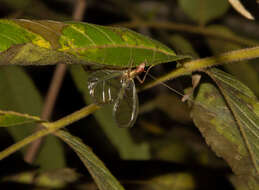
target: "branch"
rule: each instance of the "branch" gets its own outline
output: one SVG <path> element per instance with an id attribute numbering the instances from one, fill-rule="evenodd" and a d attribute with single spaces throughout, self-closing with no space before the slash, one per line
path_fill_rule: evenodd
<path id="1" fill-rule="evenodd" d="M 134 21 L 114 24 L 116 26 L 121 26 L 131 28 L 146 27 L 155 28 L 161 30 L 161 29 L 178 31 L 185 32 L 207 36 L 225 40 L 239 44 L 247 46 L 254 46 L 259 44 L 259 42 L 234 35 L 224 34 L 226 33 L 220 33 L 211 29 L 198 26 L 191 25 L 165 21 L 155 22 L 157 21 L 150 22 L 146 22 L 138 20 L 132 20 Z"/>
<path id="2" fill-rule="evenodd" d="M 4 150 L 0 152 L 0 160 L 1 160 L 20 149 L 21 148 L 36 140 L 40 138 L 56 131 L 67 126 L 72 123 L 81 119 L 87 116 L 95 111 L 100 108 L 100 107 L 95 104 L 92 104 L 79 110 L 65 117 L 64 117 L 57 121 L 53 122 L 45 122 L 41 124 L 45 127 L 44 128 L 38 131 L 18 142 L 10 146 Z"/>
<path id="3" fill-rule="evenodd" d="M 184 63 L 182 67 L 180 67 L 165 75 L 161 77 L 156 79 L 156 80 L 149 83 L 141 88 L 140 89 L 140 90 L 144 90 L 148 89 L 168 80 L 173 79 L 177 77 L 190 74 L 192 72 L 197 71 L 221 64 L 230 63 L 246 60 L 257 58 L 259 57 L 259 46 L 257 46 L 252 48 L 248 48 L 232 51 L 214 56 L 200 59 L 194 60 Z"/>

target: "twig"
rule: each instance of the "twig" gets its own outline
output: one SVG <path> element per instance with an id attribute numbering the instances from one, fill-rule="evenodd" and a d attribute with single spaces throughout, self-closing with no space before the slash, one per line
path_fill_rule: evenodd
<path id="1" fill-rule="evenodd" d="M 95 104 L 91 104 L 91 105 L 85 107 L 73 113 L 58 120 L 54 122 L 48 122 L 42 123 L 43 128 L 37 131 L 31 135 L 12 145 L 0 152 L 0 160 L 4 159 L 5 158 L 16 151 L 34 141 L 41 137 L 45 136 L 54 132 L 69 125 L 70 124 L 83 118 L 94 112 L 100 108 L 99 106 Z"/>
<path id="2" fill-rule="evenodd" d="M 149 83 L 144 86 L 143 86 L 138 90 L 140 91 L 148 89 L 168 80 L 170 80 L 180 76 L 182 76 L 190 74 L 191 72 L 198 71 L 205 69 L 209 67 L 216 66 L 222 64 L 237 62 L 239 61 L 246 60 L 254 59 L 259 57 L 259 46 L 255 46 L 257 47 L 248 48 L 237 50 L 236 50 L 210 57 L 199 59 L 194 60 L 183 63 L 183 66 L 176 69 L 171 72 L 156 79 L 156 80 Z"/>
<path id="3" fill-rule="evenodd" d="M 130 28 L 145 27 L 156 28 L 160 30 L 163 29 L 168 30 L 172 30 L 190 33 L 203 35 L 220 39 L 225 40 L 243 45 L 248 46 L 254 46 L 259 44 L 259 42 L 255 40 L 252 40 L 240 37 L 239 36 L 226 34 L 207 28 L 185 24 L 178 23 L 165 21 L 155 22 L 157 21 L 150 22 L 146 22 L 139 20 L 134 20 L 130 22 L 118 23 L 113 25 L 116 26 L 121 26 Z"/>
<path id="4" fill-rule="evenodd" d="M 45 120 L 47 120 L 51 117 L 56 100 L 66 72 L 66 65 L 64 64 L 58 64 L 56 68 L 51 82 L 48 91 L 42 111 L 41 118 Z M 24 157 L 24 160 L 29 163 L 33 163 L 36 157 L 43 140 L 43 138 L 39 138 L 39 139 L 33 142 L 28 148 Z M 74 11 L 73 15 L 73 19 L 76 20 L 81 20 L 83 19 L 83 15 L 86 8 L 86 0 L 77 0 Z M 40 125 L 36 128 L 36 131 L 40 130 L 44 126 Z"/>
<path id="5" fill-rule="evenodd" d="M 73 14 L 73 19 L 79 21 L 83 20 L 83 16 L 87 6 L 86 0 L 77 0 L 77 1 Z"/>

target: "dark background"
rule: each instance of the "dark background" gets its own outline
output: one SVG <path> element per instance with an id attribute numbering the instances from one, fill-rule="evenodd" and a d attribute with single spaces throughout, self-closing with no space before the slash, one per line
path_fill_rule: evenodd
<path id="1" fill-rule="evenodd" d="M 195 182 L 195 186 L 189 189 L 234 189 L 228 179 L 231 174 L 231 170 L 223 160 L 217 157 L 209 148 L 196 127 L 193 124 L 189 116 L 189 109 L 180 102 L 180 98 L 161 85 L 146 91 L 139 93 L 139 100 L 141 107 L 163 93 L 174 99 L 175 111 L 168 115 L 164 109 L 154 108 L 140 115 L 135 126 L 129 131 L 136 144 L 145 142 L 151 145 L 151 158 L 147 160 L 122 160 L 117 149 L 112 144 L 107 136 L 99 125 L 94 116 L 90 116 L 75 123 L 67 128 L 72 134 L 81 138 L 87 145 L 91 147 L 98 156 L 107 166 L 117 179 L 129 189 L 150 189 L 147 180 L 166 174 L 182 174 L 191 175 Z M 196 25 L 184 12 L 175 0 L 152 1 L 96 0 L 87 0 L 87 7 L 82 21 L 103 25 L 117 24 L 135 19 L 141 19 L 145 21 L 160 20 Z M 37 0 L 33 1 L 7 0 L 0 0 L 0 18 L 9 18 L 46 19 L 63 21 L 72 20 L 75 3 L 73 0 Z M 77 89 L 69 72 L 67 72 L 57 99 L 51 120 L 56 120 L 81 108 L 85 105 L 82 95 Z M 176 34 L 180 34 L 189 41 L 199 56 L 204 57 L 214 55 L 204 36 L 186 32 L 163 30 L 141 27 L 136 30 L 173 47 L 167 37 Z M 222 16 L 210 21 L 211 24 L 225 25 L 234 31 L 252 38 L 259 38 L 259 28 L 256 22 L 249 21 L 241 16 L 234 9 L 229 8 L 227 12 Z M 91 179 L 84 166 L 76 155 L 71 149 L 64 145 L 66 164 L 66 168 L 72 168 L 82 176 L 65 187 L 69 189 L 78 188 L 83 184 L 92 184 Z M 55 66 L 45 66 L 35 67 L 31 66 L 24 69 L 34 82 L 42 97 L 46 96 Z M 41 166 L 25 164 L 21 151 L 10 156 L 0 163 L 0 173 L 1 177 L 19 173 L 26 170 L 33 171 L 37 170 Z M 181 92 L 190 85 L 191 79 L 187 77 L 182 77 L 167 83 Z M 0 145 L 2 150 L 14 142 L 8 131 L 0 129 Z M 169 63 L 153 69 L 152 73 L 157 76 L 161 76 L 174 68 Z M 32 188 L 34 185 L 25 185 L 21 183 L 1 182 L 0 187 L 14 188 Z M 252 8 L 250 12 L 257 14 L 256 7 L 247 4 L 247 8 Z M 183 118 L 176 117 L 179 112 L 184 114 Z M 159 132 L 153 131 L 152 123 Z M 163 156 L 162 149 L 169 154 Z M 202 156 L 206 157 L 204 162 L 200 161 Z M 204 76 L 203 81 L 210 81 Z M 170 117 L 175 114 L 176 118 Z M 180 158 L 175 157 L 180 154 Z M 183 184 L 188 182 L 183 180 Z"/>

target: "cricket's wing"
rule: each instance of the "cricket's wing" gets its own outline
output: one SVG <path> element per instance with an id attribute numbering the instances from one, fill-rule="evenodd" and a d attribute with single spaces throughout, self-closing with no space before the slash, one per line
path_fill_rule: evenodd
<path id="1" fill-rule="evenodd" d="M 102 104 L 113 103 L 116 99 L 122 86 L 121 83 L 121 78 L 122 72 L 118 71 L 115 71 L 103 70 L 101 71 L 97 71 L 91 74 L 88 79 L 88 87 L 90 95 L 93 99 L 95 104 Z"/>
<path id="2" fill-rule="evenodd" d="M 115 102 L 114 103 L 113 113 L 116 121 L 119 127 L 132 127 L 134 124 L 136 120 L 138 114 L 138 110 L 139 106 L 137 94 L 134 81 L 133 82 L 133 79 L 126 82 L 122 83 L 122 87 Z"/>

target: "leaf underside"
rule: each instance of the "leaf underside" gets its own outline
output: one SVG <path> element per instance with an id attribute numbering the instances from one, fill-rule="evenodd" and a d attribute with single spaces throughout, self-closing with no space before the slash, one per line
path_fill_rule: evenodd
<path id="1" fill-rule="evenodd" d="M 125 28 L 99 26 L 92 24 L 80 22 L 60 22 L 45 20 L 26 20 L 24 19 L 10 20 L 1 19 L 0 22 L 0 65 L 47 65 L 61 63 L 72 64 L 103 65 L 124 68 L 136 66 L 145 61 L 149 65 L 153 65 L 165 62 L 168 62 L 186 58 L 187 56 L 176 55 L 174 51 L 157 41 L 135 32 Z"/>

